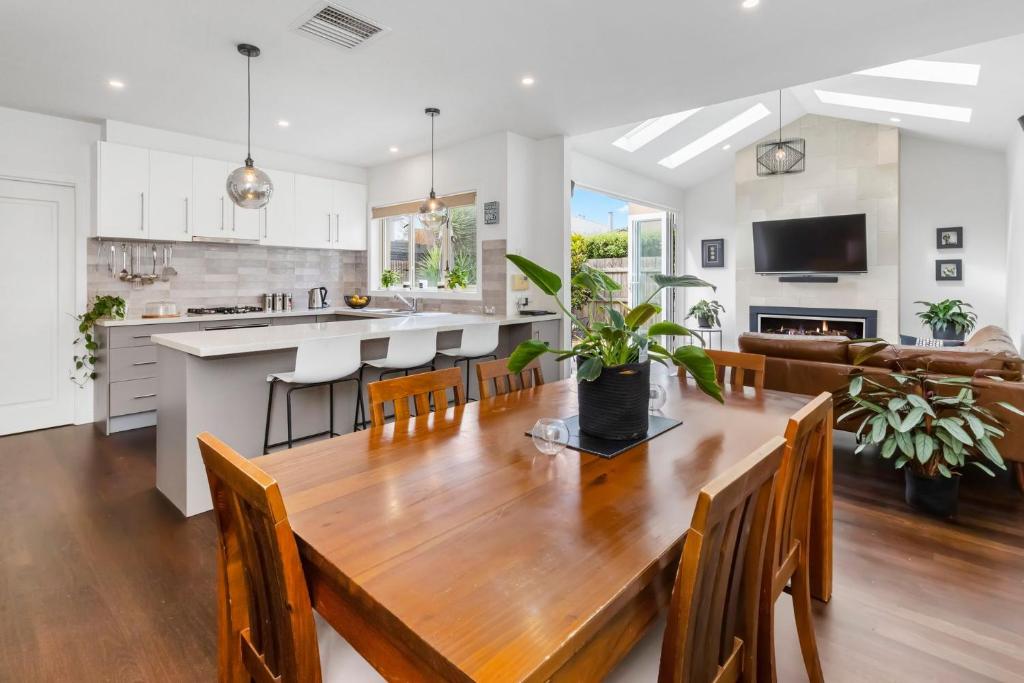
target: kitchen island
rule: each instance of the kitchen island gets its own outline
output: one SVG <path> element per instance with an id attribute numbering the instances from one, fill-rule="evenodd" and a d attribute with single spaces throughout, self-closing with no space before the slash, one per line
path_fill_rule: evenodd
<path id="1" fill-rule="evenodd" d="M 211 509 L 211 498 L 195 435 L 208 430 L 247 457 L 261 456 L 267 415 L 268 374 L 293 370 L 297 348 L 303 340 L 356 335 L 361 341 L 361 359 L 366 360 L 385 356 L 389 337 L 395 331 L 436 329 L 438 348 L 458 347 L 463 327 L 496 322 L 500 325 L 498 356 L 508 355 L 519 342 L 533 337 L 557 346 L 561 338 L 561 317 L 557 315 L 534 316 L 489 316 L 437 313 L 376 317 L 365 313 L 336 321 L 263 327 L 157 334 L 150 336 L 158 352 L 157 439 L 157 488 L 188 517 Z M 318 387 L 293 394 L 293 432 L 296 437 L 326 430 L 329 422 L 327 387 Z M 341 383 L 334 388 L 335 430 L 340 433 L 351 430 L 356 402 L 354 383 Z M 284 440 L 286 431 L 284 393 L 276 394 L 270 422 L 270 443 Z M 545 376 L 556 379 L 560 369 L 546 357 Z M 451 366 L 451 360 L 439 356 L 438 367 Z M 475 396 L 475 379 L 471 376 L 468 392 Z M 368 370 L 364 379 L 375 382 L 376 375 Z"/>

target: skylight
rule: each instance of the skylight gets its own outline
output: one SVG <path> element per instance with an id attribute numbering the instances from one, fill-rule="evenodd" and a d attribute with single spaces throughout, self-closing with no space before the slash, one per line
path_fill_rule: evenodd
<path id="1" fill-rule="evenodd" d="M 822 103 L 878 111 L 894 114 L 902 114 L 960 122 L 969 123 L 972 116 L 971 108 L 861 95 L 820 90 L 814 92 Z"/>
<path id="2" fill-rule="evenodd" d="M 660 161 L 659 164 L 670 169 L 674 169 L 710 149 L 721 144 L 731 137 L 771 114 L 767 107 L 759 103 L 707 133 Z"/>
<path id="3" fill-rule="evenodd" d="M 855 74 L 881 77 L 962 85 L 977 86 L 979 79 L 981 66 L 977 64 L 923 60 L 907 60 L 875 68 L 855 72 Z"/>
<path id="4" fill-rule="evenodd" d="M 612 143 L 615 146 L 632 153 L 698 112 L 702 108 L 697 108 L 646 120 Z"/>

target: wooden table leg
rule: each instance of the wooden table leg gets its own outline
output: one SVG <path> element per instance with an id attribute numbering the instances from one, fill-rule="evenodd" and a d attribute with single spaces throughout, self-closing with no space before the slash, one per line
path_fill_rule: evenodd
<path id="1" fill-rule="evenodd" d="M 830 600 L 832 591 L 833 535 L 833 428 L 827 431 L 824 446 L 824 451 L 821 455 L 817 469 L 814 493 L 814 508 L 811 521 L 810 572 L 811 595 L 815 598 L 826 603 Z M 829 424 L 833 423 L 832 411 L 830 409 Z"/>

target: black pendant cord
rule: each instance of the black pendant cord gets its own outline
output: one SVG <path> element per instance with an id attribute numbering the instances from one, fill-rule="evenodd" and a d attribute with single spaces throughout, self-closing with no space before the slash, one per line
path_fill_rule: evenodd
<path id="1" fill-rule="evenodd" d="M 783 120 L 782 113 L 782 91 L 780 88 L 779 93 L 779 144 L 781 149 L 782 141 Z"/>
<path id="2" fill-rule="evenodd" d="M 247 55 L 247 151 L 246 166 L 253 166 L 253 161 L 251 157 L 251 55 Z"/>
<path id="3" fill-rule="evenodd" d="M 435 116 L 431 114 L 431 187 L 430 196 L 435 197 L 434 182 L 434 158 L 435 136 Z"/>

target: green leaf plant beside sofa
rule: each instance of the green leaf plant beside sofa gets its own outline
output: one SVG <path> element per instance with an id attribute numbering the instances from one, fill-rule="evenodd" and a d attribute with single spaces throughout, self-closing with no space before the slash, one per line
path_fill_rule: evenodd
<path id="1" fill-rule="evenodd" d="M 995 326 L 986 326 L 974 333 L 963 346 L 954 348 L 927 348 L 884 344 L 857 361 L 872 344 L 834 336 L 798 336 L 745 333 L 739 336 L 740 351 L 766 355 L 765 388 L 815 396 L 823 391 L 842 392 L 856 375 L 884 383 L 888 375 L 918 370 L 935 379 L 958 378 L 952 385 L 941 385 L 945 391 L 958 386 L 969 388 L 977 405 L 990 411 L 1004 426 L 1005 436 L 998 440 L 1000 455 L 1013 470 L 1018 486 L 1024 491 L 1024 405 L 1024 362 L 1005 331 Z M 848 416 L 836 423 L 836 429 L 856 433 L 862 421 Z M 838 410 L 837 418 L 845 417 Z"/>

